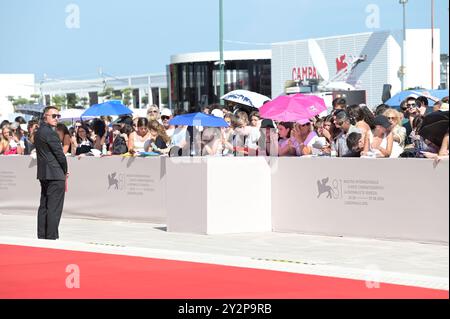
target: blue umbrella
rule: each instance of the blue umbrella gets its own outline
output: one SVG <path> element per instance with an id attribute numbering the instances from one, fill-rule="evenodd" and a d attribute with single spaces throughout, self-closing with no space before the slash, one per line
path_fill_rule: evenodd
<path id="1" fill-rule="evenodd" d="M 228 123 L 222 118 L 209 115 L 202 113 L 192 113 L 190 114 L 186 114 L 177 116 L 170 121 L 169 122 L 170 125 L 197 126 L 212 127 L 229 127 Z"/>
<path id="2" fill-rule="evenodd" d="M 119 115 L 132 114 L 132 110 L 131 110 L 120 102 L 121 101 L 107 101 L 107 102 L 99 104 L 94 105 L 92 106 L 84 112 L 81 116 L 82 117 L 93 116 L 91 117 L 100 116 L 106 116 Z"/>
<path id="3" fill-rule="evenodd" d="M 411 90 L 399 92 L 390 99 L 384 103 L 392 107 L 399 107 L 401 104 L 408 96 L 413 95 L 421 96 L 423 91 L 424 92 L 428 92 L 431 96 L 441 99 L 449 95 L 449 91 L 447 90 L 429 90 L 419 89 L 415 90 Z M 434 105 L 435 102 L 429 99 L 428 98 L 429 105 Z"/>

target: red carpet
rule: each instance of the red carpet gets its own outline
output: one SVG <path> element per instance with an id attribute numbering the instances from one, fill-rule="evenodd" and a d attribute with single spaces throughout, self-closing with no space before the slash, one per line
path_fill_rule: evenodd
<path id="1" fill-rule="evenodd" d="M 364 281 L 264 270 L 145 258 L 106 254 L 47 249 L 7 245 L 0 245 L 0 298 L 56 298 L 60 299 L 81 298 L 193 299 L 279 299 L 328 298 L 449 298 L 449 292 L 445 291 L 380 283 L 379 289 L 368 289 Z M 66 289 L 66 278 L 71 274 L 66 272 L 66 267 L 71 264 L 79 265 L 80 272 L 80 289 Z"/>

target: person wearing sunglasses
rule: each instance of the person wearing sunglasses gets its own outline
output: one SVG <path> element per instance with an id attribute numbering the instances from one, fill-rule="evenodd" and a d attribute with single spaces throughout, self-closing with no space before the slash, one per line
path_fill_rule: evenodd
<path id="1" fill-rule="evenodd" d="M 333 147 L 337 152 L 337 157 L 344 157 L 350 151 L 347 145 L 347 139 L 349 134 L 355 132 L 362 134 L 362 130 L 353 125 L 356 123 L 352 123 L 350 116 L 346 111 L 342 111 L 336 115 L 334 123 L 336 128 L 340 129 L 340 133 L 335 138 Z"/>
<path id="2" fill-rule="evenodd" d="M 41 186 L 41 195 L 40 204 L 38 212 L 38 221 L 37 234 L 39 239 L 54 240 L 59 239 L 59 233 L 58 229 L 63 209 L 66 186 L 66 182 L 68 174 L 68 167 L 67 162 L 60 139 L 56 131 L 58 120 L 61 116 L 58 109 L 52 105 L 44 109 L 42 122 L 36 133 L 35 140 L 35 145 L 37 157 L 37 179 L 39 179 Z"/>
<path id="3" fill-rule="evenodd" d="M 316 136 L 315 132 L 313 132 L 312 128 L 312 124 L 309 119 L 303 119 L 305 120 L 300 120 L 295 123 L 292 131 L 292 135 L 288 142 L 288 145 L 292 152 L 297 156 L 312 155 L 312 148 L 310 144 L 314 136 Z"/>
<path id="4" fill-rule="evenodd" d="M 158 106 L 156 105 L 150 105 L 147 110 L 147 118 L 149 122 L 153 120 L 155 120 L 159 121 L 160 119 L 160 111 Z"/>
<path id="5" fill-rule="evenodd" d="M 24 150 L 15 131 L 14 125 L 15 123 L 3 126 L 1 131 L 0 144 L 0 154 L 5 155 L 24 155 Z"/>
<path id="6" fill-rule="evenodd" d="M 394 109 L 387 109 L 383 115 L 387 117 L 388 120 L 391 124 L 391 131 L 393 135 L 394 141 L 394 143 L 398 143 L 400 147 L 404 148 L 405 147 L 406 135 L 406 129 L 402 126 L 401 125 L 402 121 L 402 117 L 401 113 Z"/>
<path id="7" fill-rule="evenodd" d="M 374 155 L 378 158 L 398 158 L 403 151 L 403 150 L 398 143 L 394 143 L 394 139 L 391 128 L 392 125 L 386 116 L 382 115 L 378 115 L 374 120 L 375 127 L 367 137 L 364 147 L 363 155 Z"/>
<path id="8" fill-rule="evenodd" d="M 407 136 L 405 144 L 407 145 L 413 143 L 413 142 L 409 137 L 411 134 L 413 130 L 413 125 L 414 119 L 415 119 L 420 116 L 420 111 L 417 104 L 416 100 L 416 96 L 410 96 L 404 101 L 403 105 L 402 110 L 404 117 L 403 126 L 406 130 L 406 136 Z"/>
<path id="9" fill-rule="evenodd" d="M 163 108 L 161 111 L 161 121 L 166 131 L 167 136 L 171 138 L 172 138 L 173 135 L 175 131 L 175 127 L 169 124 L 169 122 L 172 118 L 172 114 L 173 115 L 171 110 L 167 108 Z"/>

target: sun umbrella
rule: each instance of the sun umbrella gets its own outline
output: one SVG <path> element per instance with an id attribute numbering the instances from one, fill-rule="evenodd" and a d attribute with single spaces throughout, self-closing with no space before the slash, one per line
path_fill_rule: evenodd
<path id="1" fill-rule="evenodd" d="M 286 122 L 294 122 L 300 120 L 304 120 L 312 118 L 327 110 L 324 100 L 322 98 L 312 95 L 295 94 L 293 95 L 288 95 L 280 96 L 268 103 L 264 104 L 260 109 L 260 116 L 263 118 Z"/>
<path id="2" fill-rule="evenodd" d="M 75 121 L 80 120 L 80 119 L 82 115 L 85 110 L 83 109 L 65 109 L 67 110 L 62 110 L 60 113 L 61 117 L 60 121 Z M 86 117 L 84 119 L 91 119 L 94 117 Z"/>
<path id="3" fill-rule="evenodd" d="M 449 127 L 449 111 L 444 112 L 439 111 L 428 114 L 430 115 L 425 116 L 420 129 L 418 133 L 421 137 L 430 141 L 434 144 L 438 146 L 442 146 L 442 141 L 446 133 L 448 133 Z"/>
<path id="4" fill-rule="evenodd" d="M 133 115 L 133 117 L 147 117 L 147 109 L 132 109 Z"/>
<path id="5" fill-rule="evenodd" d="M 187 114 L 177 116 L 168 122 L 171 125 L 195 126 L 214 127 L 229 127 L 228 123 L 222 118 L 202 113 L 193 113 Z"/>
<path id="6" fill-rule="evenodd" d="M 226 101 L 233 102 L 249 106 L 256 108 L 259 108 L 264 105 L 265 102 L 271 100 L 269 97 L 262 95 L 258 93 L 246 90 L 233 90 L 220 98 Z"/>
<path id="7" fill-rule="evenodd" d="M 132 114 L 132 110 L 131 110 L 120 102 L 121 101 L 107 101 L 107 102 L 99 104 L 94 105 L 92 106 L 84 112 L 81 116 L 83 118 L 89 116 L 95 117 L 100 116 L 106 116 L 119 115 Z"/>
<path id="8" fill-rule="evenodd" d="M 384 103 L 392 107 L 399 107 L 401 104 L 407 97 L 412 96 L 418 97 L 424 95 L 422 94 L 427 93 L 432 96 L 441 99 L 449 95 L 449 91 L 447 90 L 429 90 L 420 89 L 416 90 L 409 90 L 400 92 L 395 95 L 387 101 Z M 429 99 L 428 98 L 429 105 L 433 105 L 435 102 Z"/>

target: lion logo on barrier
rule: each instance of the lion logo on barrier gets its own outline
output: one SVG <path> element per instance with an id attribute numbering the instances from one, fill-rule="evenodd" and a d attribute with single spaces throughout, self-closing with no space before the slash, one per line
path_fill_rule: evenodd
<path id="1" fill-rule="evenodd" d="M 117 174 L 118 173 L 111 173 L 113 174 L 108 174 L 108 179 L 109 185 L 108 190 L 113 186 L 115 186 L 115 189 L 118 190 L 119 188 L 119 180 L 116 178 Z"/>
<path id="2" fill-rule="evenodd" d="M 318 180 L 317 182 L 318 190 L 318 194 L 317 198 L 320 198 L 321 195 L 325 193 L 328 193 L 327 198 L 333 198 L 332 195 L 332 188 L 328 185 L 327 184 L 329 180 L 329 178 L 324 178 L 326 179 L 322 179 L 322 181 Z"/>

